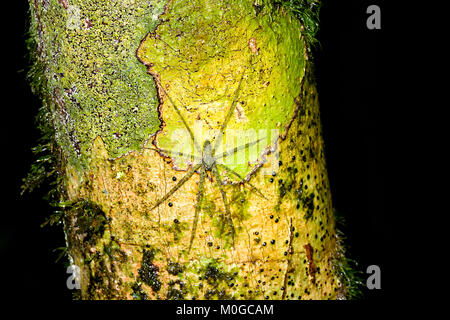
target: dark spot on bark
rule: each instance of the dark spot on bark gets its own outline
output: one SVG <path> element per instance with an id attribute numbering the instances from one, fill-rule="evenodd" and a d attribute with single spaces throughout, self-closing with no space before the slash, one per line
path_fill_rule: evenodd
<path id="1" fill-rule="evenodd" d="M 134 299 L 139 300 L 146 300 L 148 299 L 147 295 L 142 288 L 142 284 L 137 282 L 134 282 L 131 287 L 131 288 L 133 291 L 132 295 Z"/>
<path id="2" fill-rule="evenodd" d="M 177 289 L 173 288 L 170 288 L 167 293 L 166 297 L 170 300 L 182 300 L 184 297 L 181 291 Z"/>
<path id="3" fill-rule="evenodd" d="M 141 267 L 138 271 L 139 276 L 141 280 L 152 288 L 156 292 L 160 291 L 161 285 L 159 278 L 159 270 L 158 266 L 154 265 L 153 261 L 155 254 L 155 250 L 145 250 L 144 248 L 143 257 L 141 263 Z"/>
<path id="4" fill-rule="evenodd" d="M 308 220 L 313 216 L 314 210 L 314 193 L 311 193 L 310 195 L 303 199 L 304 208 L 306 209 L 306 212 L 304 216 L 305 219 Z"/>
<path id="5" fill-rule="evenodd" d="M 180 264 L 176 262 L 169 261 L 167 266 L 167 270 L 169 274 L 176 275 L 183 272 L 184 271 L 184 267 Z"/>

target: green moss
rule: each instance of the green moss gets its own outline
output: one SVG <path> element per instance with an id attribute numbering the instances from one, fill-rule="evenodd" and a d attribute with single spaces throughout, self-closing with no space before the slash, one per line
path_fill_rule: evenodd
<path id="1" fill-rule="evenodd" d="M 204 275 L 204 279 L 210 284 L 213 284 L 225 280 L 223 281 L 229 282 L 234 280 L 234 276 L 230 273 L 222 271 L 224 270 L 219 269 L 217 261 L 214 260 L 209 263 L 206 266 L 202 271 Z"/>
<path id="2" fill-rule="evenodd" d="M 304 34 L 308 44 L 308 49 L 317 44 L 318 42 L 317 37 L 317 33 L 319 29 L 319 15 L 321 4 L 321 0 L 271 0 L 275 6 L 280 6 L 293 13 L 296 17 L 300 19 L 304 28 Z"/>
<path id="3" fill-rule="evenodd" d="M 55 131 L 51 119 L 51 114 L 47 107 L 48 101 L 44 93 L 47 82 L 44 73 L 44 66 L 37 54 L 37 40 L 35 36 L 37 29 L 35 20 L 31 20 L 28 37 L 26 42 L 28 53 L 28 61 L 29 65 L 28 69 L 27 78 L 31 86 L 32 92 L 39 97 L 43 99 L 43 106 L 39 108 L 38 114 L 35 119 L 35 124 L 41 135 L 32 151 L 35 158 L 26 177 L 22 179 L 21 192 L 22 196 L 26 192 L 31 192 L 45 184 L 48 188 L 45 198 L 50 202 L 58 201 L 60 196 L 59 190 L 61 179 L 57 173 L 60 164 L 57 159 L 61 153 L 55 142 Z"/>
<path id="4" fill-rule="evenodd" d="M 39 39 L 38 35 L 39 31 L 39 22 L 36 16 L 36 11 L 34 7 L 30 5 L 30 15 L 29 26 L 28 26 L 26 43 L 28 64 L 27 79 L 30 84 L 32 92 L 40 98 L 45 99 L 49 96 L 44 94 L 47 87 L 47 80 L 45 76 L 45 66 L 41 59 L 39 55 L 39 44 L 38 46 Z"/>
<path id="5" fill-rule="evenodd" d="M 228 265 L 223 263 L 220 259 L 208 258 L 203 258 L 199 260 L 192 261 L 185 266 L 185 272 L 179 276 L 179 280 L 182 282 L 182 286 L 180 290 L 184 290 L 190 293 L 190 298 L 201 299 L 234 299 L 236 295 L 240 292 L 236 284 L 241 284 L 242 280 L 239 274 L 239 265 Z"/>
<path id="6" fill-rule="evenodd" d="M 341 288 L 340 293 L 341 298 L 349 299 L 350 300 L 359 299 L 362 297 L 363 277 L 362 279 L 363 273 L 359 268 L 357 261 L 352 259 L 348 256 L 347 249 L 345 245 L 345 237 L 341 230 L 345 227 L 345 218 L 335 209 L 334 213 L 338 238 L 338 245 L 339 251 L 334 261 L 334 271 L 339 280 Z"/>
<path id="7" fill-rule="evenodd" d="M 138 61 L 135 54 L 140 42 L 148 32 L 155 28 L 158 21 L 157 17 L 162 11 L 165 1 L 126 1 L 121 1 L 112 6 L 109 2 L 94 0 L 83 1 L 73 0 L 67 9 L 56 0 L 45 2 L 38 2 L 31 28 L 33 35 L 39 45 L 39 63 L 35 68 L 39 78 L 35 83 L 41 83 L 42 90 L 49 100 L 48 107 L 51 111 L 52 117 L 50 121 L 58 133 L 56 137 L 58 144 L 65 152 L 70 163 L 80 168 L 87 164 L 92 140 L 98 136 L 102 138 L 111 157 L 118 157 L 132 150 L 139 150 L 145 140 L 157 131 L 160 124 L 156 108 L 158 104 L 153 81 L 147 74 L 145 67 Z"/>
<path id="8" fill-rule="evenodd" d="M 215 259 L 205 259 L 198 273 L 203 275 L 202 279 L 209 285 L 209 290 L 206 291 L 204 298 L 207 299 L 217 298 L 218 299 L 231 299 L 229 290 L 225 290 L 224 288 L 234 286 L 234 281 L 236 281 L 238 268 L 232 268 L 232 267 L 223 265 L 219 260 Z"/>

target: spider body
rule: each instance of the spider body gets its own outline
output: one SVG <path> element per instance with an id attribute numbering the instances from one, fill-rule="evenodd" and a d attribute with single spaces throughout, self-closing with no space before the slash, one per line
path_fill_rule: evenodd
<path id="1" fill-rule="evenodd" d="M 214 157 L 213 150 L 211 144 L 209 140 L 206 140 L 204 143 L 202 153 L 202 164 L 205 170 L 210 171 L 211 171 L 213 167 L 215 164 L 216 160 Z"/>

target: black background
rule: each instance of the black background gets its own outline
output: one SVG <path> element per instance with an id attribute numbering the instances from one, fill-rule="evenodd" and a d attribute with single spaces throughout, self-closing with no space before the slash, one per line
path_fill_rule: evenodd
<path id="1" fill-rule="evenodd" d="M 330 1 L 324 1 L 321 12 L 320 48 L 315 54 L 319 95 L 328 166 L 334 206 L 347 221 L 344 231 L 349 249 L 349 256 L 359 262 L 360 270 L 364 272 L 370 264 L 380 265 L 382 273 L 382 290 L 364 290 L 363 300 L 376 301 L 386 300 L 391 297 L 391 280 L 395 271 L 390 262 L 389 244 L 391 240 L 391 225 L 387 215 L 385 172 L 384 143 L 386 139 L 384 114 L 394 107 L 389 103 L 388 90 L 389 74 L 387 61 L 389 52 L 387 40 L 396 18 L 383 1 Z M 28 12 L 27 1 L 15 1 L 9 4 L 10 19 L 2 19 L 2 66 L 3 76 L 2 93 L 1 134 L 2 140 L 1 173 L 2 187 L 0 212 L 0 248 L 2 284 L 1 292 L 10 298 L 38 301 L 69 301 L 72 293 L 67 289 L 65 268 L 62 263 L 55 263 L 58 254 L 52 250 L 64 245 L 64 236 L 61 228 L 39 227 L 51 210 L 42 198 L 43 190 L 19 197 L 21 180 L 25 177 L 33 158 L 30 148 L 36 144 L 39 134 L 34 124 L 34 118 L 40 105 L 39 100 L 33 96 L 25 79 L 27 65 L 25 43 Z M 368 30 L 366 26 L 366 7 L 371 4 L 378 4 L 382 11 L 382 30 Z"/>

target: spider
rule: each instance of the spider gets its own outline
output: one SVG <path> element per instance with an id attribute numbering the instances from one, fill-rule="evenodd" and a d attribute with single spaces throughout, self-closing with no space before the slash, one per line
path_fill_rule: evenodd
<path id="1" fill-rule="evenodd" d="M 210 140 L 206 140 L 201 149 L 192 131 L 187 124 L 176 105 L 167 93 L 157 78 L 156 81 L 166 96 L 180 118 L 187 130 L 196 150 L 200 152 L 201 156 L 197 156 L 180 152 L 170 151 L 162 149 L 146 148 L 167 153 L 170 153 L 185 157 L 189 157 L 194 160 L 193 164 L 186 174 L 179 181 L 176 185 L 154 204 L 150 211 L 158 207 L 167 200 L 196 173 L 200 176 L 195 208 L 195 212 L 188 250 L 188 254 L 192 247 L 196 231 L 204 190 L 205 177 L 208 177 L 208 173 L 214 177 L 215 183 L 221 194 L 225 210 L 225 217 L 221 216 L 221 219 L 225 218 L 225 223 L 221 226 L 228 226 L 232 241 L 232 245 L 234 246 L 235 230 L 230 211 L 230 207 L 223 187 L 224 185 L 218 170 L 219 167 L 225 170 L 240 179 L 240 183 L 245 183 L 244 178 L 238 173 L 222 163 L 218 163 L 217 160 L 231 156 L 240 151 L 258 143 L 266 137 L 245 144 L 216 155 L 216 149 L 222 141 L 223 134 L 232 115 L 236 105 L 245 71 L 245 68 L 241 76 L 239 83 L 234 95 L 234 98 L 228 110 L 225 118 L 220 128 L 219 134 L 213 146 Z M 251 190 L 255 192 L 262 198 L 267 199 L 257 188 L 248 182 L 245 182 L 250 186 Z"/>

